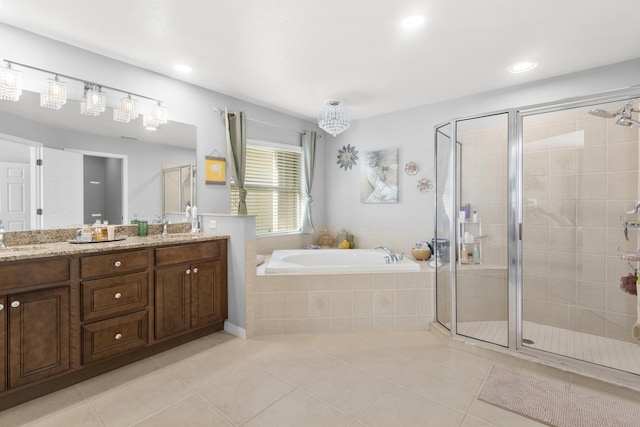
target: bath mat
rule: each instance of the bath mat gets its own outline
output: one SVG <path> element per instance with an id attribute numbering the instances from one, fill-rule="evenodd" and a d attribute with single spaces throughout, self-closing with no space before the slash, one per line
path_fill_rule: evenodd
<path id="1" fill-rule="evenodd" d="M 478 398 L 485 402 L 511 411 L 547 425 L 558 427 L 600 427 L 604 426 L 637 427 L 640 423 L 640 406 L 635 404 L 583 392 L 570 390 L 570 385 L 538 377 L 524 375 L 507 368 L 495 366 Z"/>

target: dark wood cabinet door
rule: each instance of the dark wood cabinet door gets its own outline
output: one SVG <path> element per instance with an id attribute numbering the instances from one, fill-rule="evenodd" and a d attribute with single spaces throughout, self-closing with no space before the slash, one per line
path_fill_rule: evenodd
<path id="1" fill-rule="evenodd" d="M 16 387 L 54 375 L 68 371 L 70 367 L 69 358 L 70 343 L 69 338 L 69 287 L 61 287 L 47 290 L 11 295 L 7 298 L 9 344 L 8 353 L 8 382 L 9 388 Z"/>
<path id="2" fill-rule="evenodd" d="M 176 334 L 188 331 L 190 328 L 190 279 L 192 275 L 190 265 L 182 265 L 173 266 L 155 270 L 155 339 L 161 339 Z"/>
<path id="3" fill-rule="evenodd" d="M 191 286 L 192 297 L 191 310 L 191 326 L 194 328 L 206 325 L 223 319 L 224 308 L 226 305 L 226 293 L 224 288 L 222 264 L 220 260 L 198 262 L 192 265 Z"/>
<path id="4" fill-rule="evenodd" d="M 7 308 L 6 303 L 6 297 L 0 297 L 0 393 L 6 389 L 6 356 L 7 350 L 6 346 L 7 340 L 6 317 Z"/>

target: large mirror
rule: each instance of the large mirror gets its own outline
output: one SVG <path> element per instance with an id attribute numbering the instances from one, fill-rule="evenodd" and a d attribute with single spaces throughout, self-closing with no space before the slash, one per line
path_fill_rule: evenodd
<path id="1" fill-rule="evenodd" d="M 97 117 L 80 115 L 80 101 L 70 100 L 58 111 L 40 107 L 38 93 L 24 91 L 18 102 L 0 100 L 0 218 L 8 229 L 13 231 L 74 226 L 93 223 L 97 220 L 106 220 L 113 224 L 127 223 L 134 217 L 150 221 L 159 220 L 165 214 L 164 199 L 165 182 L 163 169 L 190 167 L 196 163 L 196 128 L 192 125 L 171 121 L 154 131 L 143 129 L 141 117 L 129 123 L 114 122 L 111 107 Z M 195 194 L 184 194 L 185 188 L 180 188 L 184 200 L 195 200 Z M 195 185 L 191 185 L 188 191 L 195 191 Z"/>

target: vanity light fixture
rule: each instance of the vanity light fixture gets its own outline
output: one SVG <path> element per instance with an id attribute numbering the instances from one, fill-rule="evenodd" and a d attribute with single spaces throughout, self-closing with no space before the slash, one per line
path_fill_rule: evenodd
<path id="1" fill-rule="evenodd" d="M 22 72 L 11 67 L 15 65 L 55 76 L 46 80 L 45 88 L 41 93 L 40 106 L 59 110 L 67 102 L 67 82 L 60 81 L 59 77 L 81 83 L 84 88 L 83 97 L 80 103 L 81 107 L 80 113 L 84 115 L 97 116 L 106 111 L 107 101 L 107 92 L 119 92 L 127 96 L 120 99 L 119 106 L 114 109 L 113 117 L 115 121 L 126 123 L 136 119 L 139 115 L 136 103 L 140 99 L 150 100 L 153 104 L 148 114 L 144 118 L 144 127 L 155 130 L 159 127 L 167 123 L 167 108 L 163 106 L 160 100 L 120 89 L 88 81 L 67 75 L 4 59 L 6 66 L 0 68 L 0 100 L 18 101 L 22 93 Z"/>
<path id="2" fill-rule="evenodd" d="M 0 68 L 0 100 L 7 100 L 17 102 L 22 94 L 22 72 L 11 68 L 12 63 L 8 61 L 4 61 L 7 63 L 6 67 Z"/>
<path id="3" fill-rule="evenodd" d="M 101 87 L 94 84 L 89 84 L 85 83 L 84 95 L 81 104 L 81 114 L 91 116 L 97 116 L 106 110 L 106 96 Z"/>
<path id="4" fill-rule="evenodd" d="M 58 110 L 67 102 L 67 92 L 66 83 L 59 80 L 57 75 L 52 79 L 47 79 L 44 90 L 40 94 L 40 106 L 46 108 Z"/>
<path id="5" fill-rule="evenodd" d="M 321 129 L 329 133 L 334 137 L 348 129 L 351 123 L 350 111 L 344 106 L 342 101 L 338 100 L 329 100 L 321 110 L 318 115 L 318 124 Z"/>
<path id="6" fill-rule="evenodd" d="M 143 126 L 148 130 L 155 130 L 162 125 L 167 123 L 168 119 L 168 115 L 167 108 L 162 106 L 160 101 L 158 101 L 157 105 L 153 105 L 150 109 L 148 113 L 143 116 Z"/>
<path id="7" fill-rule="evenodd" d="M 113 108 L 113 119 L 118 122 L 127 123 L 138 118 L 138 114 L 136 106 L 136 100 L 132 99 L 130 93 L 128 96 L 121 99 L 118 108 Z"/>
<path id="8" fill-rule="evenodd" d="M 515 74 L 522 73 L 535 69 L 539 64 L 534 60 L 524 60 L 515 63 L 511 65 L 508 69 L 509 73 Z"/>

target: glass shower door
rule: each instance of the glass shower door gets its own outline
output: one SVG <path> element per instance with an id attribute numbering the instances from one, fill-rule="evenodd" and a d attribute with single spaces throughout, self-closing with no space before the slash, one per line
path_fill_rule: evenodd
<path id="1" fill-rule="evenodd" d="M 640 349 L 631 332 L 638 318 L 637 296 L 619 286 L 636 271 L 640 264 L 623 259 L 625 253 L 636 253 L 639 248 L 639 214 L 631 213 L 638 198 L 638 153 L 639 137 L 638 126 L 619 123 L 619 118 L 605 112 L 618 112 L 628 100 L 528 115 L 522 117 L 523 141 L 523 180 L 522 341 L 522 346 L 588 362 L 640 374 Z"/>
<path id="2" fill-rule="evenodd" d="M 507 190 L 508 174 L 508 113 L 503 113 L 455 121 L 458 152 L 457 165 L 459 187 L 457 208 L 454 218 L 456 222 L 456 288 L 455 292 L 456 310 L 456 328 L 458 334 L 504 346 L 509 345 L 508 226 L 508 194 Z"/>
<path id="3" fill-rule="evenodd" d="M 449 241 L 452 212 L 452 200 L 454 196 L 452 184 L 451 139 L 451 124 L 446 124 L 436 128 L 435 139 L 436 177 L 435 181 L 436 201 L 435 222 L 436 220 L 434 242 Z M 435 251 L 432 264 L 436 269 L 436 320 L 447 329 L 452 330 L 452 305 L 451 272 L 445 260 L 442 252 Z"/>

